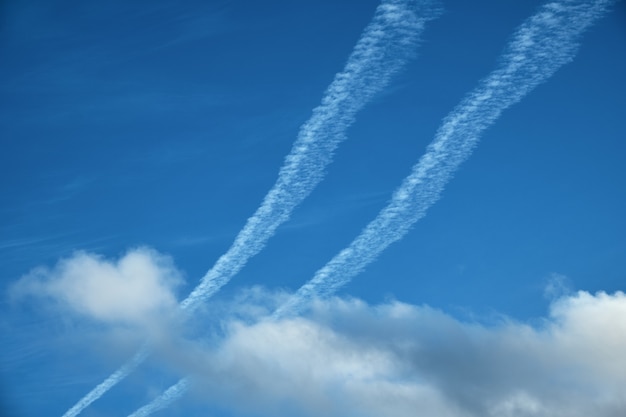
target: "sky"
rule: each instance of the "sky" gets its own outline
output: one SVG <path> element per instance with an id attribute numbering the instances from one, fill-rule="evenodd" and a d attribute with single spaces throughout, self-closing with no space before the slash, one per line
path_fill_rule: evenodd
<path id="1" fill-rule="evenodd" d="M 8 1 L 0 6 L 0 416 L 23 417 L 44 415 L 102 417 L 153 414 L 141 406 L 158 403 L 154 416 L 491 416 L 618 416 L 626 414 L 626 262 L 626 144 L 626 3 L 586 1 L 441 0 L 241 1 Z M 124 375 L 78 410 L 74 407 L 119 369 Z M 159 397 L 175 383 L 174 396 Z"/>

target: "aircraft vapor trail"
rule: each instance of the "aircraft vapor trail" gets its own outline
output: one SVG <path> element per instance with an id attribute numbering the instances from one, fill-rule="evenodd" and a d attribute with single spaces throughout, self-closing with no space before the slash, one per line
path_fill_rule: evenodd
<path id="1" fill-rule="evenodd" d="M 151 402 L 143 406 L 128 416 L 129 417 L 144 417 L 166 408 L 183 395 L 189 388 L 191 382 L 189 377 L 185 377 L 180 379 L 177 383 L 171 386 L 162 394 Z"/>
<path id="2" fill-rule="evenodd" d="M 400 240 L 439 198 L 445 186 L 461 163 L 469 157 L 477 144 L 481 133 L 498 119 L 502 111 L 521 100 L 528 93 L 551 76 L 563 65 L 573 60 L 578 48 L 578 40 L 584 31 L 608 10 L 615 0 L 598 0 L 592 1 L 565 0 L 550 2 L 544 5 L 517 29 L 500 58 L 498 67 L 479 83 L 444 119 L 437 131 L 434 139 L 428 146 L 425 153 L 413 167 L 412 171 L 395 191 L 389 203 L 349 246 L 341 251 L 323 267 L 283 305 L 272 316 L 276 318 L 302 311 L 312 298 L 329 296 L 359 273 L 393 242 Z"/>
<path id="3" fill-rule="evenodd" d="M 345 131 L 353 122 L 357 112 L 389 83 L 391 76 L 398 72 L 413 54 L 427 21 L 437 18 L 439 10 L 435 5 L 436 0 L 383 0 L 376 10 L 372 20 L 365 29 L 348 59 L 342 72 L 337 73 L 324 94 L 320 105 L 314 109 L 309 120 L 302 125 L 292 148 L 279 172 L 278 179 L 254 214 L 249 218 L 229 249 L 204 276 L 200 283 L 180 305 L 185 314 L 190 314 L 238 273 L 250 258 L 260 252 L 279 226 L 288 219 L 293 209 L 304 200 L 322 179 L 327 165 L 331 162 L 334 150 L 346 138 Z M 74 417 L 130 373 L 149 355 L 149 348 L 143 348 L 135 356 L 90 392 L 65 413 L 62 417 Z"/>
<path id="4" fill-rule="evenodd" d="M 266 196 L 254 215 L 250 217 L 228 251 L 220 257 L 214 267 L 203 277 L 201 282 L 181 304 L 183 309 L 192 311 L 220 288 L 245 265 L 248 259 L 258 253 L 280 225 L 286 221 L 295 207 L 304 200 L 322 179 L 327 165 L 331 162 L 334 151 L 345 138 L 345 131 L 353 123 L 356 113 L 375 95 L 387 85 L 392 75 L 399 71 L 411 56 L 427 21 L 436 17 L 438 13 L 431 0 L 383 0 L 376 10 L 374 17 L 362 34 L 349 58 L 343 71 L 337 74 L 323 96 L 321 105 L 314 109 L 311 118 L 303 124 L 291 151 L 280 170 L 278 180 Z"/>
<path id="5" fill-rule="evenodd" d="M 102 382 L 94 388 L 63 415 L 63 417 L 76 416 L 93 402 L 97 400 L 115 385 L 127 376 L 143 362 L 150 355 L 150 348 L 147 343 L 144 343 L 131 359 L 126 362 Z"/>
<path id="6" fill-rule="evenodd" d="M 478 142 L 480 134 L 498 119 L 502 111 L 521 100 L 528 93 L 555 73 L 559 68 L 573 59 L 578 49 L 578 40 L 585 30 L 606 13 L 615 0 L 598 0 L 592 1 L 565 0 L 547 3 L 517 29 L 502 55 L 498 67 L 478 84 L 444 119 L 433 140 L 410 174 L 395 191 L 389 203 L 349 246 L 340 252 L 323 267 L 285 303 L 273 313 L 272 318 L 276 319 L 301 312 L 311 299 L 330 295 L 359 273 L 387 247 L 404 236 L 416 221 L 425 216 L 427 210 L 439 199 L 444 187 L 460 164 L 467 159 Z M 133 413 L 128 417 L 144 417 L 164 408 L 186 392 L 191 381 L 187 376 L 171 387 L 161 396 Z"/>

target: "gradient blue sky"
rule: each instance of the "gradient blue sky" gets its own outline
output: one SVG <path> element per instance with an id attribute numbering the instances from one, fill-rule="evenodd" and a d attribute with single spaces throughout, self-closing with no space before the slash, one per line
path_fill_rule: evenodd
<path id="1" fill-rule="evenodd" d="M 228 247 L 276 179 L 277 173 L 297 134 L 371 18 L 378 2 L 369 0 L 227 1 L 27 1 L 2 2 L 0 42 L 0 289 L 2 293 L 36 266 L 49 266 L 81 249 L 113 259 L 140 245 L 170 255 L 187 282 L 176 290 L 181 300 Z M 502 314 L 530 324 L 549 314 L 545 287 L 559 280 L 569 290 L 613 292 L 626 289 L 626 77 L 626 5 L 622 1 L 584 35 L 577 57 L 509 110 L 483 134 L 479 146 L 447 186 L 441 199 L 401 242 L 397 242 L 340 292 L 373 305 L 395 299 L 413 305 L 428 305 L 461 320 L 470 318 L 487 322 Z M 261 251 L 214 299 L 225 304 L 244 289 L 258 284 L 269 290 L 295 291 L 363 228 L 378 213 L 432 139 L 442 119 L 492 68 L 514 29 L 544 2 L 488 0 L 473 1 L 445 0 L 441 17 L 428 23 L 415 59 L 356 118 L 323 181 Z M 0 329 L 2 333 L 0 388 L 2 406 L 21 416 L 60 415 L 125 359 L 134 346 L 122 346 L 114 355 L 88 341 L 91 330 L 44 303 L 14 302 L 3 296 Z M 87 416 L 126 415 L 155 393 L 138 392 L 140 378 L 116 389 L 83 413 Z M 218 409 L 192 403 L 199 414 L 209 407 L 216 416 L 241 415 L 221 404 Z M 175 380 L 160 376 L 164 387 Z M 195 415 L 180 406 L 179 415 Z"/>

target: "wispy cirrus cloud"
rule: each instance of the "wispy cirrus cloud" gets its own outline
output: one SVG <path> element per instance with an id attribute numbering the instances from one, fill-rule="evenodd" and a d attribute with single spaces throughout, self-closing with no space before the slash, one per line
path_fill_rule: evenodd
<path id="1" fill-rule="evenodd" d="M 209 5 L 175 4 L 160 4 L 137 2 L 111 2 L 83 1 L 66 14 L 58 4 L 36 0 L 27 3 L 9 2 L 3 9 L 3 48 L 17 57 L 3 65 L 0 86 L 4 105 L 0 117 L 0 123 L 17 123 L 26 129 L 57 128 L 68 124 L 103 125 L 108 126 L 138 122 L 147 123 L 160 115 L 170 115 L 181 110 L 203 112 L 233 102 L 232 95 L 228 94 L 217 84 L 209 85 L 204 81 L 178 79 L 176 85 L 152 78 L 156 73 L 142 63 L 150 60 L 172 46 L 181 46 L 186 43 L 205 40 L 217 34 L 241 30 L 241 26 L 229 18 L 224 6 L 213 2 Z M 137 20 L 143 20 L 142 30 L 137 30 Z M 123 65 L 128 69 L 122 73 L 118 71 Z M 75 21 L 82 21 L 85 26 L 75 25 Z M 6 134 L 9 139 L 16 134 Z"/>

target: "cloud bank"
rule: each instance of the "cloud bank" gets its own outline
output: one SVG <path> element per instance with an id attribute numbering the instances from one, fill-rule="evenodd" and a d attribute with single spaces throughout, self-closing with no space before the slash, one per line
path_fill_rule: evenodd
<path id="1" fill-rule="evenodd" d="M 552 303 L 547 317 L 534 326 L 504 318 L 495 325 L 461 321 L 441 311 L 425 306 L 414 306 L 395 301 L 373 307 L 359 300 L 334 299 L 317 302 L 308 317 L 266 320 L 251 324 L 241 320 L 228 320 L 226 336 L 218 346 L 198 347 L 181 352 L 194 365 L 180 371 L 190 374 L 191 390 L 197 400 L 201 398 L 235 411 L 238 415 L 275 416 L 303 415 L 412 417 L 417 415 L 452 417 L 532 417 L 579 416 L 616 417 L 626 415 L 626 297 L 623 292 L 591 294 L 582 290 L 574 295 L 560 298 Z"/>
<path id="2" fill-rule="evenodd" d="M 53 302 L 58 307 L 76 314 L 105 324 L 138 327 L 144 327 L 153 324 L 158 320 L 175 312 L 178 305 L 174 289 L 183 282 L 181 275 L 169 257 L 148 248 L 138 248 L 130 250 L 117 260 L 108 260 L 96 254 L 85 252 L 76 252 L 71 257 L 61 260 L 51 269 L 43 267 L 36 268 L 16 282 L 11 289 L 11 295 L 15 300 L 27 297 L 43 298 Z"/>
<path id="3" fill-rule="evenodd" d="M 222 302 L 200 312 L 189 325 L 216 326 L 222 330 L 181 341 L 179 329 L 165 328 L 157 342 L 157 359 L 164 366 L 188 377 L 159 399 L 158 406 L 166 407 L 188 388 L 187 402 L 205 402 L 239 416 L 376 416 L 405 417 L 425 414 L 447 417 L 617 417 L 626 414 L 626 296 L 623 292 L 591 294 L 582 290 L 553 300 L 546 317 L 529 324 L 502 317 L 494 325 L 460 320 L 440 310 L 393 301 L 379 305 L 369 305 L 359 299 L 316 299 L 306 316 L 273 318 L 270 313 L 291 295 L 254 289 L 245 292 L 230 303 Z M 37 268 L 12 286 L 12 295 L 20 300 L 29 297 L 43 298 L 75 314 L 113 326 L 144 326 L 176 307 L 174 291 L 181 278 L 170 259 L 148 248 L 133 249 L 115 261 L 80 251 L 49 269 Z"/>

